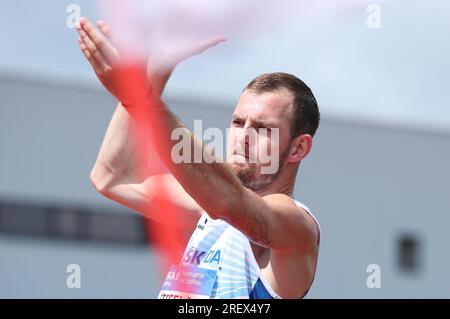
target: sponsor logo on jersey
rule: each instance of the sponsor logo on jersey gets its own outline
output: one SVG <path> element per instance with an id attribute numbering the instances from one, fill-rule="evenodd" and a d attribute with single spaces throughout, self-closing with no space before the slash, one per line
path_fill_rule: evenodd
<path id="1" fill-rule="evenodd" d="M 212 249 L 208 251 L 201 251 L 197 249 L 195 248 L 197 247 L 190 247 L 187 251 L 183 257 L 182 262 L 186 264 L 189 264 L 198 265 L 201 263 L 215 263 L 219 264 L 221 260 L 221 250 L 216 250 Z"/>

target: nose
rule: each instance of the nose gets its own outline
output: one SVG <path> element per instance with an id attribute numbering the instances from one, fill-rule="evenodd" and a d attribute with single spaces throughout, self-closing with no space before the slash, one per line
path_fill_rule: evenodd
<path id="1" fill-rule="evenodd" d="M 238 153 L 247 157 L 248 157 L 252 156 L 250 154 L 255 151 L 254 148 L 256 147 L 257 141 L 257 135 L 255 130 L 251 127 L 246 125 L 241 131 L 238 137 L 237 144 L 237 153 Z"/>

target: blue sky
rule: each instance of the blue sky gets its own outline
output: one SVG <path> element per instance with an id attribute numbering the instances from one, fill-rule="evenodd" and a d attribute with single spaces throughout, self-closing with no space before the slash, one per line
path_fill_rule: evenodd
<path id="1" fill-rule="evenodd" d="M 450 79 L 450 45 L 448 39 L 450 28 L 450 2 L 443 0 L 423 1 L 411 0 L 407 1 L 384 1 L 379 3 L 381 10 L 381 29 L 369 29 L 366 25 L 367 14 L 365 5 L 346 12 L 311 16 L 293 13 L 276 27 L 262 28 L 259 32 L 239 37 L 230 37 L 228 42 L 200 56 L 195 57 L 179 66 L 168 86 L 168 94 L 210 100 L 221 100 L 222 104 L 233 107 L 243 87 L 253 78 L 262 73 L 280 71 L 296 74 L 310 86 L 318 99 L 324 117 L 333 117 L 386 124 L 410 126 L 433 130 L 450 131 Z M 98 87 L 95 76 L 79 51 L 75 31 L 66 27 L 67 6 L 74 1 L 49 1 L 3 0 L 0 5 L 0 72 L 42 79 L 81 83 Z M 83 15 L 95 19 L 99 17 L 94 1 L 76 1 L 81 6 Z"/>

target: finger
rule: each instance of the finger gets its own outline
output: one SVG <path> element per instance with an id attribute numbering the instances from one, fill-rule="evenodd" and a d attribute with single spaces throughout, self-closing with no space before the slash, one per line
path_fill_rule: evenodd
<path id="1" fill-rule="evenodd" d="M 112 38 L 111 31 L 110 27 L 107 25 L 105 21 L 101 20 L 100 19 L 97 23 L 97 25 L 99 29 L 105 37 L 109 39 L 112 43 Z"/>
<path id="2" fill-rule="evenodd" d="M 89 38 L 89 37 L 83 28 L 83 26 L 86 22 L 86 18 L 82 17 L 83 18 L 80 18 L 76 26 L 77 31 L 79 34 L 81 40 L 80 41 L 80 49 L 82 43 L 83 47 L 83 53 L 87 53 L 91 60 L 95 61 L 95 65 L 98 67 L 104 63 L 104 59 L 102 55 Z"/>
<path id="3" fill-rule="evenodd" d="M 111 44 L 107 37 L 106 37 L 93 26 L 90 21 L 86 19 L 83 19 L 79 22 L 82 28 L 90 39 L 95 45 L 101 53 L 107 60 L 107 63 L 111 64 L 111 65 L 115 63 L 118 57 L 117 51 Z"/>
<path id="4" fill-rule="evenodd" d="M 89 50 L 87 48 L 81 37 L 78 38 L 79 44 L 79 46 L 82 52 L 91 65 L 93 67 L 94 71 L 100 70 L 100 68 L 97 62 L 91 54 Z"/>
<path id="5" fill-rule="evenodd" d="M 112 31 L 108 24 L 106 24 L 106 22 L 102 20 L 100 20 L 97 22 L 97 26 L 101 33 L 109 40 L 110 44 L 115 50 L 118 56 L 118 50 L 117 50 L 116 40 Z"/>
<path id="6" fill-rule="evenodd" d="M 98 67 L 98 71 L 102 71 L 104 70 L 104 66 L 106 62 L 105 58 L 97 47 L 91 40 L 87 34 L 82 28 L 79 32 L 82 41 L 84 45 L 89 52 L 90 56 L 95 60 L 96 64 Z"/>
<path id="7" fill-rule="evenodd" d="M 227 38 L 223 36 L 215 36 L 205 39 L 203 39 L 197 42 L 190 53 L 193 55 L 199 54 L 210 48 L 215 46 L 227 40 Z"/>

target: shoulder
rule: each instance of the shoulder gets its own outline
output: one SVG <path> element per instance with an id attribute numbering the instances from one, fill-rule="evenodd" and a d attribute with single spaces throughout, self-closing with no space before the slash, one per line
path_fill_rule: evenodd
<path id="1" fill-rule="evenodd" d="M 307 206 L 284 194 L 277 193 L 263 196 L 263 199 L 273 210 L 277 212 L 279 216 L 286 220 L 287 223 L 294 228 L 288 227 L 293 231 L 298 234 L 301 239 L 301 242 L 309 244 L 307 246 L 314 246 L 318 245 L 320 238 L 320 227 L 318 222 Z"/>

